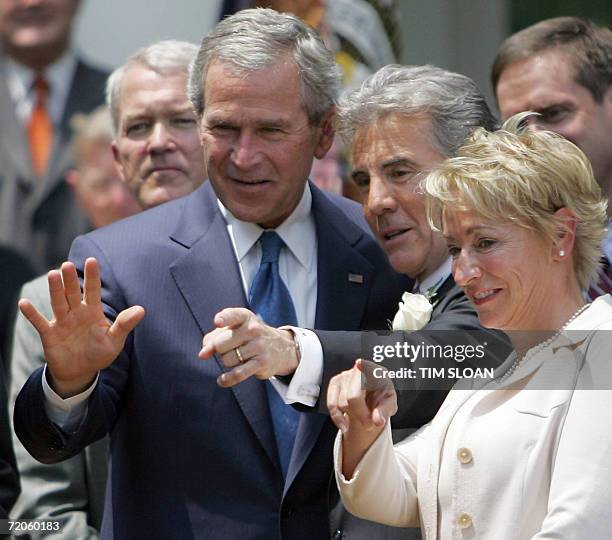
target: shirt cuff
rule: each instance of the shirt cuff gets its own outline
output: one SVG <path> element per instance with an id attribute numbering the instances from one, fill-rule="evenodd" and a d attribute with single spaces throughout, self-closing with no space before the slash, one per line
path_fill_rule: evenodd
<path id="1" fill-rule="evenodd" d="M 286 404 L 299 403 L 314 408 L 320 394 L 323 372 L 323 353 L 321 345 L 315 333 L 309 330 L 291 326 L 286 326 L 281 329 L 287 329 L 292 331 L 298 341 L 301 352 L 301 359 L 289 385 L 285 384 L 275 378 L 269 379 Z"/>
<path id="2" fill-rule="evenodd" d="M 42 379 L 43 392 L 46 398 L 45 403 L 45 410 L 49 419 L 63 430 L 67 432 L 75 431 L 85 417 L 87 412 L 87 400 L 97 385 L 99 377 L 99 372 L 94 381 L 89 388 L 80 393 L 65 399 L 61 397 L 52 389 L 48 383 L 46 373 L 47 367 L 45 364 Z"/>

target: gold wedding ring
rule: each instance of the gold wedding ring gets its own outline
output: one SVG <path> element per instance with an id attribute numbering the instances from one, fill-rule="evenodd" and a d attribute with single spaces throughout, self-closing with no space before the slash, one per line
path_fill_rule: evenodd
<path id="1" fill-rule="evenodd" d="M 236 356 L 240 364 L 243 364 L 245 361 L 239 348 L 240 347 L 236 347 L 234 350 L 236 354 Z"/>

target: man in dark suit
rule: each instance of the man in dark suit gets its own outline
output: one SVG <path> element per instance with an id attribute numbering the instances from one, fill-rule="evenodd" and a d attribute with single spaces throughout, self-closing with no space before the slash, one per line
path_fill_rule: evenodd
<path id="1" fill-rule="evenodd" d="M 23 284 L 30 279 L 34 278 L 36 274 L 30 262 L 24 255 L 12 248 L 7 246 L 0 246 L 0 359 L 6 362 L 8 357 L 10 342 L 10 338 L 15 319 L 16 308 L 19 292 Z M 0 361 L 0 369 L 8 372 L 8 366 Z"/>
<path id="2" fill-rule="evenodd" d="M 4 381 L 4 371 L 0 368 L 0 519 L 7 519 L 8 513 L 16 500 L 20 490 L 14 454 L 11 441 L 10 426 L 7 413 L 7 396 Z"/>
<path id="3" fill-rule="evenodd" d="M 416 279 L 414 291 L 428 296 L 434 305 L 429 323 L 419 332 L 338 332 L 319 329 L 312 332 L 298 328 L 291 328 L 300 342 L 301 361 L 293 354 L 276 354 L 288 330 L 269 329 L 245 309 L 226 309 L 216 317 L 220 327 L 204 338 L 202 356 L 209 357 L 214 351 L 231 370 L 219 378 L 222 386 L 232 386 L 248 377 L 293 376 L 285 391 L 285 401 L 319 408 L 320 413 L 326 412 L 326 390 L 330 378 L 341 371 L 351 368 L 356 358 L 371 358 L 377 347 L 401 345 L 481 345 L 486 342 L 489 352 L 484 359 L 466 360 L 464 365 L 497 364 L 511 351 L 500 335 L 482 328 L 474 308 L 453 280 L 446 242 L 439 231 L 432 230 L 426 218 L 425 200 L 418 190 L 418 182 L 426 172 L 454 153 L 476 127 L 494 129 L 496 122 L 475 83 L 465 76 L 430 66 L 415 67 L 387 66 L 368 78 L 361 87 L 342 99 L 338 108 L 340 134 L 352 145 L 352 178 L 365 194 L 365 216 L 394 269 Z M 430 420 L 436 413 L 454 380 L 448 378 L 441 381 L 418 378 L 394 381 L 399 392 L 399 412 L 392 420 L 396 440 Z M 332 529 L 336 538 L 416 538 L 420 532 L 386 527 L 355 518 L 338 507 L 332 513 Z M 399 373 L 406 367 L 457 367 L 459 356 L 413 363 L 404 356 L 393 354 L 381 361 L 389 370 Z M 235 348 L 240 350 L 244 363 L 236 367 Z"/>
<path id="4" fill-rule="evenodd" d="M 29 257 L 38 272 L 46 271 L 66 258 L 72 239 L 88 230 L 87 220 L 76 204 L 70 188 L 64 181 L 64 174 L 72 164 L 70 145 L 71 132 L 70 119 L 75 113 L 88 112 L 103 103 L 105 81 L 108 74 L 84 63 L 70 47 L 70 30 L 80 0 L 61 0 L 34 2 L 15 0 L 0 2 L 0 241 L 17 249 Z"/>
<path id="5" fill-rule="evenodd" d="M 205 179 L 205 167 L 195 118 L 186 93 L 188 70 L 198 51 L 197 45 L 175 40 L 165 40 L 140 49 L 111 75 L 108 100 L 112 105 L 116 126 L 125 124 L 124 119 L 138 116 L 139 120 L 155 127 L 140 134 L 137 145 L 122 131 L 115 132 L 109 110 L 102 106 L 82 120 L 76 130 L 74 141 L 76 168 L 68 173 L 68 181 L 77 194 L 77 198 L 94 226 L 101 227 L 152 206 L 193 191 Z M 32 458 L 15 436 L 14 445 L 21 481 L 22 491 L 10 514 L 13 519 L 53 519 L 62 521 L 61 536 L 82 540 L 98 538 L 102 520 L 107 472 L 108 442 L 107 436 L 87 446 L 82 452 L 60 463 L 43 464 Z M 17 394 L 31 373 L 45 363 L 42 345 L 36 331 L 24 317 L 18 317 L 15 327 L 11 359 L 10 409 L 12 413 Z M 29 299 L 44 316 L 52 318 L 47 278 L 46 274 L 23 286 L 21 296 Z M 165 175 L 171 179 L 169 190 L 164 187 L 162 172 L 147 171 L 129 164 L 149 160 L 180 164 L 185 173 Z M 32 539 L 48 535 L 30 531 Z M 163 143 L 154 143 L 162 131 Z M 123 178 L 119 176 L 117 164 L 122 165 Z M 112 153 L 112 142 L 119 151 Z"/>
<path id="6" fill-rule="evenodd" d="M 110 431 L 112 456 L 102 538 L 273 538 L 308 539 L 328 537 L 327 489 L 331 470 L 332 425 L 324 415 L 303 415 L 293 424 L 297 430 L 285 469 L 286 434 L 276 421 L 287 416 L 288 406 L 275 407 L 268 385 L 254 379 L 228 392 L 216 386 L 222 365 L 197 359 L 202 334 L 213 329 L 213 315 L 226 306 L 246 305 L 263 267 L 276 266 L 275 284 L 288 291 L 299 324 L 330 329 L 376 328 L 384 323 L 405 283 L 387 267 L 385 257 L 367 231 L 357 204 L 323 193 L 306 182 L 313 158 L 323 156 L 333 141 L 331 122 L 339 80 L 337 65 L 316 34 L 297 18 L 267 10 L 246 10 L 221 22 L 204 40 L 190 77 L 189 92 L 197 113 L 210 180 L 192 194 L 77 239 L 61 272 L 50 272 L 51 297 L 56 321 L 51 324 L 23 300 L 21 309 L 42 335 L 47 365 L 27 381 L 16 402 L 15 430 L 27 449 L 43 461 L 56 461 L 72 455 L 86 444 Z M 118 130 L 135 145 L 153 127 L 137 113 L 119 123 Z M 147 163 L 142 168 L 171 181 L 179 164 Z M 264 257 L 267 239 L 277 237 L 282 240 L 276 262 Z M 84 272 L 84 296 L 82 300 L 74 264 Z M 164 139 L 163 129 L 155 128 L 153 146 Z M 182 122 L 167 122 L 180 131 Z"/>

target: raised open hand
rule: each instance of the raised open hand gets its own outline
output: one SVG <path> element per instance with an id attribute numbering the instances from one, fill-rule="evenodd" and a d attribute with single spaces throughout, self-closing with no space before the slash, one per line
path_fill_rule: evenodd
<path id="1" fill-rule="evenodd" d="M 26 299 L 19 300 L 19 308 L 23 314 L 37 330 L 41 338 L 51 384 L 55 391 L 62 397 L 67 397 L 77 394 L 89 386 L 95 377 L 97 372 L 111 364 L 119 354 L 123 347 L 128 334 L 144 318 L 144 309 L 140 306 L 133 306 L 119 313 L 112 325 L 105 317 L 101 301 L 101 287 L 99 267 L 95 258 L 88 258 L 85 263 L 84 272 L 84 285 L 82 294 L 75 266 L 69 262 L 62 263 L 61 271 L 54 270 L 49 272 L 48 277 L 50 297 L 54 317 L 50 322 Z"/>

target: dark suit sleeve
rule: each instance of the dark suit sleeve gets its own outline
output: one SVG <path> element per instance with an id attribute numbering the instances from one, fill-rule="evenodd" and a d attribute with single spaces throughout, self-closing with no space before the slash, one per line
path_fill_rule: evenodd
<path id="1" fill-rule="evenodd" d="M 486 357 L 461 362 L 461 366 L 480 367 L 496 367 L 507 357 L 511 349 L 506 337 L 502 333 L 485 329 L 480 326 L 475 310 L 461 291 L 456 288 L 441 301 L 445 303 L 424 330 L 414 332 L 334 332 L 314 330 L 322 345 L 324 359 L 322 387 L 317 405 L 319 412 L 326 412 L 325 399 L 330 379 L 340 372 L 351 368 L 357 358 L 375 360 L 373 353 L 376 347 L 396 347 L 396 344 L 420 346 L 429 345 L 474 345 L 486 343 Z M 418 428 L 433 418 L 456 379 L 439 379 L 434 382 L 418 377 L 414 379 L 395 379 L 394 383 L 398 394 L 398 412 L 391 420 L 394 429 Z M 381 359 L 380 364 L 392 371 L 398 372 L 405 368 L 432 367 L 445 368 L 458 366 L 456 359 L 451 356 L 429 363 L 422 359 L 412 362 L 400 353 Z"/>
<path id="2" fill-rule="evenodd" d="M 76 432 L 67 433 L 50 421 L 45 412 L 45 398 L 42 386 L 43 367 L 36 370 L 29 378 L 16 399 L 14 415 L 15 432 L 24 446 L 32 456 L 44 463 L 54 463 L 71 457 L 77 454 L 87 445 L 101 438 L 111 431 L 121 408 L 123 391 L 127 382 L 129 366 L 129 356 L 132 346 L 133 334 L 129 335 L 123 350 L 110 366 L 101 372 L 96 386 L 88 400 L 87 413 Z M 102 286 L 102 301 L 105 315 L 112 322 L 119 312 L 127 307 L 120 293 L 112 292 L 120 290 L 108 265 L 104 254 L 89 237 L 79 237 L 74 243 L 69 257 L 75 264 L 81 278 L 84 261 L 88 257 L 96 257 L 100 266 Z"/>
<path id="3" fill-rule="evenodd" d="M 0 519 L 6 519 L 8 513 L 16 500 L 20 490 L 14 454 L 11 442 L 11 437 L 7 411 L 7 397 L 4 382 L 4 372 L 0 369 Z"/>
<path id="4" fill-rule="evenodd" d="M 34 269 L 29 260 L 13 249 L 6 247 L 0 247 L 0 356 L 8 362 L 10 350 L 10 336 L 17 311 L 17 303 L 18 295 L 22 285 L 26 282 L 35 277 Z M 9 374 L 9 365 L 2 366 L 6 373 Z M 4 381 L 8 385 L 10 381 Z"/>
<path id="5" fill-rule="evenodd" d="M 104 497 L 103 493 L 106 479 L 106 440 L 99 441 L 71 459 L 51 465 L 42 464 L 31 456 L 14 435 L 13 445 L 21 483 L 21 493 L 11 512 L 11 517 L 15 519 L 61 519 L 63 537 L 90 540 L 97 539 Z M 13 410 L 17 395 L 32 372 L 45 363 L 40 337 L 35 329 L 23 315 L 19 315 L 14 328 L 11 355 L 11 379 L 9 387 L 9 414 Z M 42 276 L 22 287 L 21 297 L 28 298 L 39 311 L 50 320 L 52 316 L 46 276 Z M 32 540 L 38 540 L 46 535 L 32 532 Z"/>

